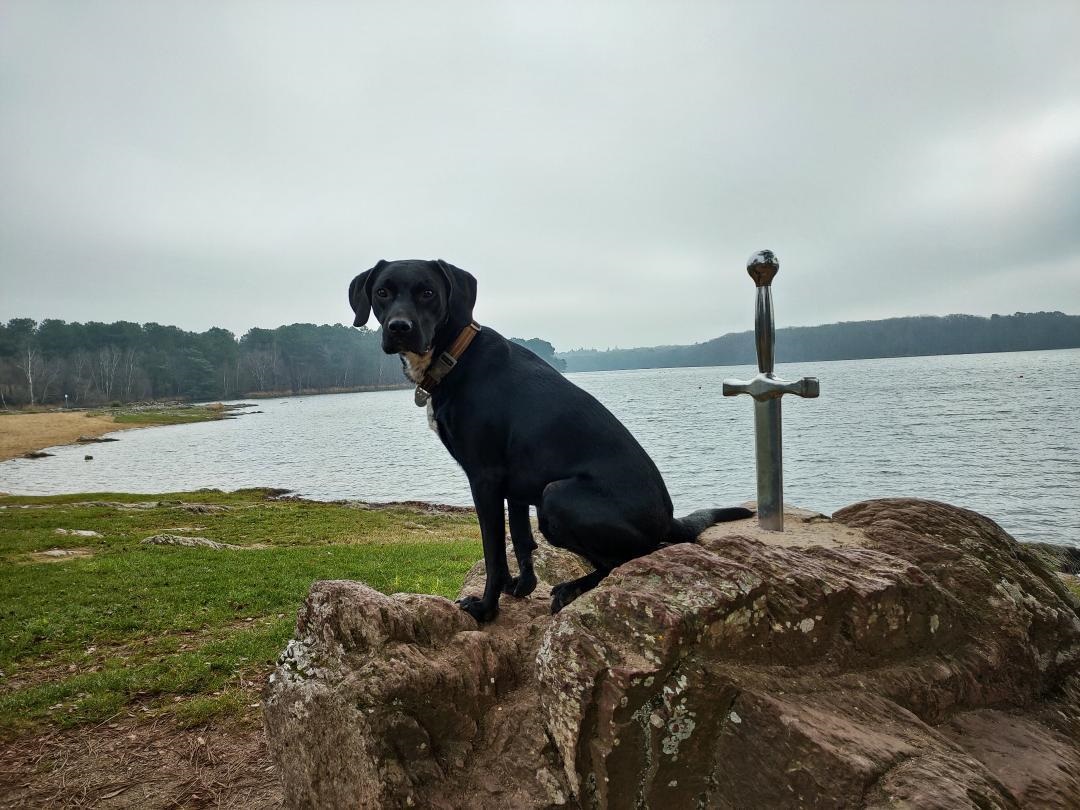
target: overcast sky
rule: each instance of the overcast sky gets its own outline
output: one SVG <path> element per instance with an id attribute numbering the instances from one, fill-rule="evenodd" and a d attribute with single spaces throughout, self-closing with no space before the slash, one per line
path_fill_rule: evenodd
<path id="1" fill-rule="evenodd" d="M 1060 310 L 1080 315 L 1080 2 L 754 2 L 421 2 L 3 2 L 0 15 L 0 318 L 154 321 L 199 330 L 218 324 L 236 332 L 294 322 L 349 323 L 348 281 L 379 259 L 444 257 L 479 278 L 478 320 L 508 335 L 547 338 L 560 349 L 694 342 L 753 327 L 753 286 L 743 267 L 752 251 L 771 247 L 782 261 L 774 292 L 778 326 L 907 315 Z"/>

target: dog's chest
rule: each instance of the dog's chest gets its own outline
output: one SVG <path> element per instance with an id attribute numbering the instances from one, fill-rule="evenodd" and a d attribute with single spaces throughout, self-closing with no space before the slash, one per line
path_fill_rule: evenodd
<path id="1" fill-rule="evenodd" d="M 438 427 L 435 419 L 434 410 L 431 400 L 429 399 L 425 407 L 426 416 L 429 429 L 437 433 L 438 435 Z"/>
<path id="2" fill-rule="evenodd" d="M 422 354 L 418 354 L 411 352 L 404 352 L 400 353 L 404 373 L 409 380 L 415 383 L 419 383 L 425 375 L 431 363 L 433 351 L 429 351 Z"/>

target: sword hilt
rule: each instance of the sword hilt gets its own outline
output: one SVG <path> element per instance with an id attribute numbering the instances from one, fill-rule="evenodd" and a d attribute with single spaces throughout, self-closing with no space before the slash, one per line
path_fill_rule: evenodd
<path id="1" fill-rule="evenodd" d="M 771 284 L 779 269 L 778 259 L 772 251 L 762 250 L 752 255 L 747 263 L 747 271 L 756 284 L 755 339 L 759 373 L 751 380 L 728 379 L 723 381 L 722 391 L 724 396 L 747 394 L 755 400 L 755 453 L 757 473 L 758 507 L 759 524 L 766 530 L 783 532 L 783 493 L 781 419 L 781 398 L 786 394 L 809 398 L 819 397 L 820 388 L 818 380 L 812 376 L 789 382 L 774 375 L 774 354 L 775 332 L 771 291 Z"/>

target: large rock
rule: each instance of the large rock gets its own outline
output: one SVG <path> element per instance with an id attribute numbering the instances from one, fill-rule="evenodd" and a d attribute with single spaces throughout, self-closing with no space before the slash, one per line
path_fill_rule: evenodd
<path id="1" fill-rule="evenodd" d="M 555 617 L 547 616 L 547 587 L 525 600 L 506 598 L 498 621 L 480 628 L 447 599 L 412 595 L 384 596 L 356 582 L 316 582 L 265 696 L 265 717 L 290 807 L 630 807 L 1079 807 L 1080 792 L 1080 605 L 1052 572 L 990 520 L 968 511 L 928 501 L 886 500 L 857 504 L 828 517 L 792 512 L 785 536 L 760 532 L 752 521 L 716 526 L 693 545 L 674 545 L 623 566 Z M 543 546 L 537 569 L 549 583 L 581 574 L 577 561 Z M 482 588 L 482 570 L 473 569 L 464 591 Z"/>
<path id="2" fill-rule="evenodd" d="M 480 628 L 471 617 L 446 598 L 411 594 L 386 596 L 356 581 L 315 582 L 298 619 L 296 638 L 289 643 L 267 688 L 264 703 L 268 739 L 280 765 L 288 806 L 360 808 L 556 807 L 574 803 L 556 752 L 542 723 L 535 674 L 536 654 L 549 616 L 550 584 L 586 573 L 578 557 L 541 545 L 534 562 L 541 583 L 531 599 L 504 598 L 498 621 Z M 482 561 L 467 574 L 462 593 L 474 593 L 484 588 Z"/>

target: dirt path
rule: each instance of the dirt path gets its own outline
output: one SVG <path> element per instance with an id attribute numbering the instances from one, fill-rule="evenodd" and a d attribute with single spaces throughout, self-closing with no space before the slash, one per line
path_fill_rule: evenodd
<path id="1" fill-rule="evenodd" d="M 282 791 L 260 727 L 254 722 L 233 722 L 182 730 L 165 720 L 140 721 L 127 712 L 114 722 L 74 730 L 21 738 L 0 746 L 0 808 L 79 808 L 83 807 L 124 808 L 220 807 L 247 810 L 282 807 Z"/>
<path id="2" fill-rule="evenodd" d="M 140 425 L 123 425 L 115 423 L 111 416 L 91 416 L 84 412 L 56 412 L 52 413 L 25 413 L 0 415 L 0 461 L 22 456 L 27 452 L 38 451 L 46 447 L 72 443 L 81 436 L 95 437 L 115 431 L 144 426 Z"/>

